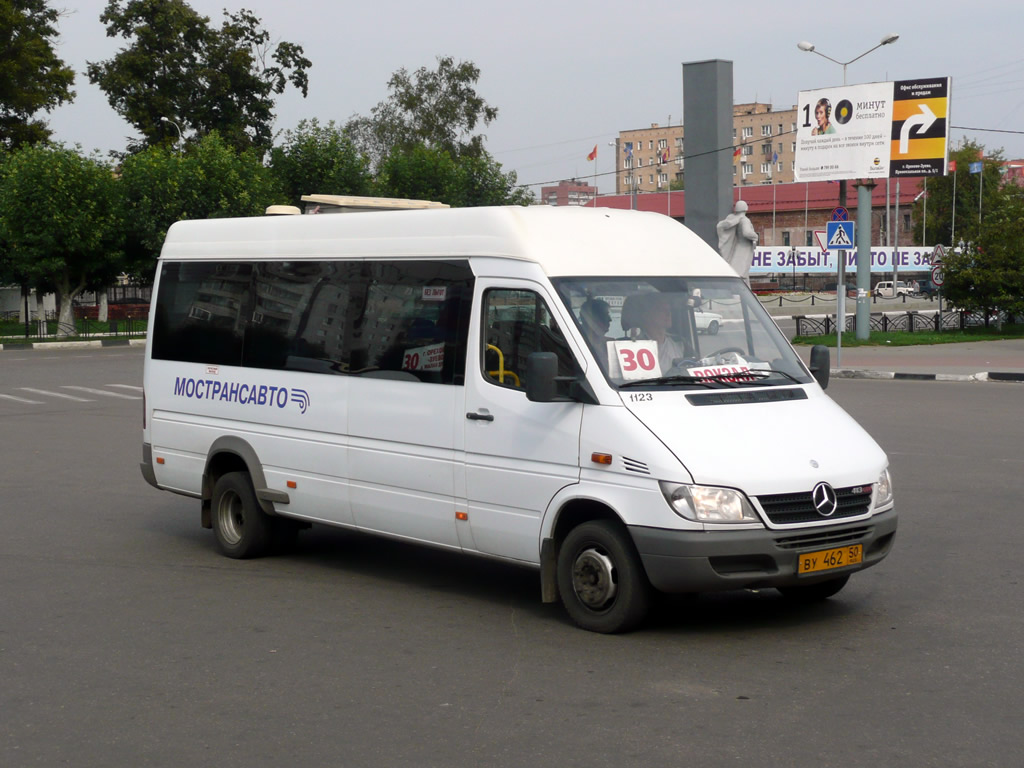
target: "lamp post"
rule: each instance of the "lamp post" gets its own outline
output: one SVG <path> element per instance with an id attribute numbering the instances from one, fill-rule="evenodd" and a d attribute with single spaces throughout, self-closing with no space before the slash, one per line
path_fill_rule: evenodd
<path id="1" fill-rule="evenodd" d="M 846 76 L 846 70 L 847 66 L 872 52 L 878 48 L 895 42 L 899 39 L 899 35 L 894 33 L 889 33 L 881 38 L 880 42 L 875 46 L 854 58 L 846 62 L 842 62 L 826 55 L 817 50 L 815 45 L 806 41 L 798 42 L 797 47 L 801 50 L 807 52 L 814 53 L 842 66 L 843 70 L 843 85 L 847 85 Z"/>
<path id="2" fill-rule="evenodd" d="M 182 141 L 182 133 L 179 125 L 175 121 L 171 120 L 165 116 L 160 116 L 160 121 L 164 123 L 168 123 L 174 126 L 177 132 L 178 138 L 176 145 Z"/>
<path id="3" fill-rule="evenodd" d="M 870 246 L 869 239 L 860 238 L 858 245 L 857 283 L 858 289 L 856 319 L 856 338 L 867 339 L 869 335 L 870 307 L 868 298 L 870 286 Z M 847 85 L 847 66 L 883 46 L 896 42 L 899 38 L 898 34 L 890 33 L 883 36 L 878 44 L 847 61 L 840 61 L 818 51 L 813 43 L 802 41 L 796 45 L 802 51 L 816 54 L 841 66 L 843 71 L 843 86 Z M 862 183 L 858 191 L 858 220 L 870 222 L 871 200 L 870 186 Z M 837 270 L 838 276 L 837 285 L 845 285 L 846 257 L 845 251 L 839 251 Z M 845 321 L 842 310 L 837 312 L 837 365 L 841 358 L 841 336 Z M 839 206 L 846 208 L 847 189 L 845 180 L 839 180 Z"/>

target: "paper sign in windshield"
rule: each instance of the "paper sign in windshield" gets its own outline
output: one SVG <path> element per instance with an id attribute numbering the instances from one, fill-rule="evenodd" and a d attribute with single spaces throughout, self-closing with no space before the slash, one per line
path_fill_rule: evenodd
<path id="1" fill-rule="evenodd" d="M 658 357 L 657 342 L 652 340 L 623 340 L 608 342 L 610 376 L 627 380 L 640 380 L 660 377 L 662 373 Z"/>
<path id="2" fill-rule="evenodd" d="M 749 380 L 751 377 L 742 375 L 752 369 L 746 364 L 743 365 L 731 365 L 709 366 L 688 369 L 688 374 L 697 378 L 720 377 L 724 377 L 720 380 L 728 382 L 735 381 Z"/>

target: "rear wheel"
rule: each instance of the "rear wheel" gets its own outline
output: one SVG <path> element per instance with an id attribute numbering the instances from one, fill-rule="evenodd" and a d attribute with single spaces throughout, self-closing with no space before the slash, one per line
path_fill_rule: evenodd
<path id="1" fill-rule="evenodd" d="M 255 495 L 249 475 L 244 472 L 231 472 L 220 477 L 215 484 L 212 499 L 212 525 L 219 548 L 224 555 L 234 558 L 248 558 L 261 556 L 268 551 L 272 538 L 272 519 L 263 512 Z"/>
<path id="2" fill-rule="evenodd" d="M 823 601 L 833 596 L 843 589 L 849 580 L 850 575 L 843 576 L 812 584 L 778 588 L 779 592 L 786 598 L 794 602 L 809 603 Z"/>
<path id="3" fill-rule="evenodd" d="M 557 569 L 558 587 L 562 602 L 571 618 L 582 628 L 601 633 L 624 632 L 634 627 L 647 615 L 650 599 L 650 589 L 642 563 L 629 536 L 620 525 L 604 520 L 595 520 L 578 525 L 566 537 L 559 550 Z"/>

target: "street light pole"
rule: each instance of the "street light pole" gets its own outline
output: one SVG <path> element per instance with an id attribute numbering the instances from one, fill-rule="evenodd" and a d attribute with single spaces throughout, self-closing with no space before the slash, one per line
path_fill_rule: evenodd
<path id="1" fill-rule="evenodd" d="M 165 116 L 162 116 L 159 118 L 161 122 L 168 123 L 174 126 L 177 132 L 178 140 L 176 143 L 176 145 L 182 141 L 182 133 L 179 125 L 175 121 L 171 120 Z"/>
<path id="2" fill-rule="evenodd" d="M 859 340 L 868 338 L 869 330 L 868 299 L 871 279 L 870 248 L 858 247 L 857 281 L 858 293 L 857 299 L 856 336 Z M 843 71 L 843 86 L 847 85 L 847 66 L 883 46 L 896 42 L 899 38 L 898 34 L 890 33 L 883 36 L 878 44 L 848 61 L 840 61 L 818 51 L 813 43 L 802 41 L 796 45 L 802 51 L 816 54 L 841 66 Z M 862 190 L 858 190 L 858 210 L 857 219 L 862 225 L 865 220 L 870 228 L 871 195 L 869 189 L 862 184 Z M 843 286 L 843 301 L 845 305 L 846 257 L 845 251 L 839 251 L 837 270 L 837 302 L 839 285 Z M 846 180 L 839 180 L 839 207 L 846 207 L 847 191 Z M 844 329 L 840 327 L 837 331 L 837 365 L 840 359 L 842 333 Z M 841 318 L 837 310 L 837 322 Z"/>

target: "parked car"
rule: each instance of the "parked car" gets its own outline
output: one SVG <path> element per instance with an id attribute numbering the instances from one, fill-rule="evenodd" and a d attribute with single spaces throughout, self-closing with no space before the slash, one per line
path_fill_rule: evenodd
<path id="1" fill-rule="evenodd" d="M 876 284 L 873 292 L 876 297 L 883 298 L 893 298 L 912 294 L 912 289 L 903 281 L 896 281 L 895 288 L 894 287 L 893 281 L 881 281 Z"/>
<path id="2" fill-rule="evenodd" d="M 702 310 L 694 310 L 694 316 L 698 333 L 702 332 L 711 335 L 716 335 L 721 327 L 722 315 L 715 313 Z"/>

